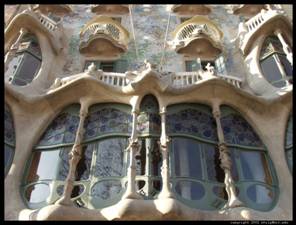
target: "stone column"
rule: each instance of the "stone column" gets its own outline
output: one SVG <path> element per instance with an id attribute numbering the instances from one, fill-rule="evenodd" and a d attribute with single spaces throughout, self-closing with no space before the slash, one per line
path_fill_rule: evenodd
<path id="1" fill-rule="evenodd" d="M 127 179 L 128 177 L 127 189 L 122 198 L 123 199 L 140 199 L 142 198 L 136 191 L 135 176 L 136 178 L 136 168 L 135 155 L 138 150 L 139 150 L 139 146 L 137 138 L 137 119 L 138 113 L 135 109 L 132 112 L 133 119 L 132 132 L 129 145 L 125 151 L 129 151 L 129 157 L 130 161 L 129 162 L 129 166 L 127 170 Z"/>
<path id="2" fill-rule="evenodd" d="M 88 105 L 86 105 L 82 103 L 81 105 L 80 114 L 80 119 L 78 128 L 76 134 L 75 142 L 70 153 L 69 154 L 69 170 L 68 175 L 65 182 L 64 191 L 62 197 L 54 204 L 67 205 L 74 205 L 72 201 L 71 200 L 71 196 L 74 185 L 75 180 L 75 176 L 77 165 L 81 158 L 82 152 L 82 148 L 81 144 L 83 139 L 84 129 L 84 122 L 88 112 Z"/>
<path id="3" fill-rule="evenodd" d="M 233 179 L 231 173 L 231 167 L 232 163 L 230 155 L 230 152 L 225 142 L 224 141 L 224 137 L 223 130 L 221 125 L 220 116 L 220 110 L 219 105 L 215 104 L 214 103 L 212 112 L 216 121 L 217 127 L 217 131 L 219 143 L 218 145 L 220 157 L 219 158 L 221 162 L 220 167 L 224 170 L 225 176 L 225 181 L 224 179 L 225 187 L 226 191 L 228 195 L 228 204 L 227 202 L 226 208 L 231 208 L 241 206 L 244 204 L 238 199 Z"/>
<path id="4" fill-rule="evenodd" d="M 168 148 L 169 138 L 167 137 L 166 130 L 166 108 L 164 107 L 163 106 L 160 112 L 161 120 L 161 135 L 159 145 L 160 143 L 160 148 L 162 156 L 162 160 L 163 160 L 161 169 L 162 185 L 162 189 L 159 195 L 158 194 L 158 198 L 174 198 L 174 196 L 170 189 L 169 178 L 168 156 Z"/>
<path id="5" fill-rule="evenodd" d="M 283 47 L 283 50 L 286 55 L 287 58 L 291 65 L 293 66 L 293 55 L 292 51 L 290 47 L 286 42 L 284 39 L 280 30 L 276 30 L 274 33 L 279 39 Z"/>

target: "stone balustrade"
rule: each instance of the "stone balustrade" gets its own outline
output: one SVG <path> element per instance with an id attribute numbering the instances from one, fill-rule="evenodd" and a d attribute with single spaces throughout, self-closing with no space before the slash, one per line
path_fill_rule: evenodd
<path id="1" fill-rule="evenodd" d="M 106 72 L 104 72 L 100 77 L 99 75 L 99 80 L 103 81 L 103 82 L 108 84 L 114 86 L 122 87 L 127 85 L 130 81 L 126 78 L 124 73 Z"/>

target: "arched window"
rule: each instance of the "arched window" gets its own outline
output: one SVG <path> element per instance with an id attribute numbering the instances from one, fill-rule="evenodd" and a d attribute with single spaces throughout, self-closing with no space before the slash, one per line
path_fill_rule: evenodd
<path id="1" fill-rule="evenodd" d="M 288 165 L 289 168 L 292 174 L 293 170 L 293 118 L 291 115 L 287 124 L 286 134 L 285 143 L 285 148 L 286 158 Z"/>
<path id="2" fill-rule="evenodd" d="M 4 147 L 5 153 L 4 151 L 5 165 L 5 178 L 11 166 L 13 159 L 15 148 L 15 134 L 13 121 L 11 113 L 8 107 L 8 106 L 5 105 L 5 120 L 4 139 Z"/>
<path id="3" fill-rule="evenodd" d="M 263 43 L 260 54 L 260 63 L 262 72 L 266 80 L 274 86 L 279 88 L 283 87 L 292 82 L 292 78 L 293 70 L 292 66 L 287 59 L 286 55 L 283 50 L 283 46 L 277 36 L 273 35 L 267 37 Z"/>
<path id="4" fill-rule="evenodd" d="M 10 54 L 14 54 L 13 58 L 8 62 L 8 68 L 5 74 L 10 77 L 9 80 L 12 84 L 20 86 L 24 86 L 30 83 L 38 73 L 41 66 L 42 60 L 41 49 L 39 45 L 37 37 L 33 34 L 27 32 L 22 38 L 20 42 L 16 48 L 17 48 L 15 53 L 7 53 Z"/>
<path id="5" fill-rule="evenodd" d="M 126 175 L 127 163 L 127 155 L 125 151 L 128 145 L 128 138 L 131 131 L 131 107 L 120 104 L 98 104 L 90 107 L 83 126 L 85 130 L 82 145 L 82 156 L 76 168 L 74 187 L 71 194 L 72 199 L 78 207 L 93 208 L 101 208 L 106 207 L 115 203 L 119 200 L 124 192 L 125 185 L 127 181 Z M 30 208 L 39 208 L 56 201 L 62 196 L 66 178 L 69 171 L 69 153 L 73 147 L 79 122 L 79 105 L 73 105 L 64 110 L 51 124 L 35 148 L 25 180 L 23 192 L 24 197 Z"/>
<path id="6" fill-rule="evenodd" d="M 227 202 L 228 198 L 224 185 L 224 172 L 220 166 L 217 132 L 216 128 L 215 119 L 213 118 L 211 108 L 203 105 L 195 104 L 180 104 L 167 107 L 166 125 L 168 134 L 171 139 L 171 149 L 170 153 L 172 190 L 175 192 L 178 199 L 191 207 L 208 210 L 215 210 L 221 208 Z"/>
<path id="7" fill-rule="evenodd" d="M 62 193 L 65 182 L 69 169 L 69 159 L 68 155 L 71 150 L 74 143 L 79 121 L 79 105 L 75 104 L 68 107 L 59 114 L 48 127 L 36 146 L 35 146 L 28 164 L 23 183 L 22 188 L 23 197 L 30 208 L 39 208 L 48 204 L 51 204 L 57 200 Z M 74 187 L 74 189 L 80 189 L 82 185 Z M 87 170 L 85 174 L 90 173 Z"/>
<path id="8" fill-rule="evenodd" d="M 221 106 L 221 123 L 223 130 L 225 141 L 231 153 L 232 163 L 232 176 L 235 182 L 235 186 L 237 187 L 239 199 L 244 202 L 247 206 L 256 210 L 267 211 L 274 207 L 277 198 L 278 192 L 277 179 L 271 160 L 265 147 L 257 135 L 248 123 L 238 112 L 227 106 Z"/>
<path id="9" fill-rule="evenodd" d="M 98 104 L 90 107 L 85 123 L 84 146 L 89 153 L 89 157 L 91 162 L 89 181 L 85 183 L 87 191 L 82 197 L 83 201 L 87 204 L 89 208 L 101 208 L 109 206 L 119 201 L 125 190 L 125 185 L 127 181 L 126 174 L 128 164 L 127 163 L 128 154 L 125 150 L 128 145 L 128 141 L 132 128 L 132 124 L 131 107 L 123 104 Z M 77 171 L 81 171 L 79 167 Z"/>
<path id="10" fill-rule="evenodd" d="M 135 157 L 136 159 L 136 180 L 137 184 L 138 192 L 148 199 L 155 198 L 158 193 L 160 192 L 162 183 L 161 182 L 160 168 L 161 164 L 161 155 L 158 142 L 160 137 L 161 129 L 161 121 L 159 113 L 159 106 L 157 100 L 154 96 L 150 95 L 146 95 L 143 99 L 140 106 L 140 113 L 137 118 L 137 129 L 139 140 L 139 150 Z"/>

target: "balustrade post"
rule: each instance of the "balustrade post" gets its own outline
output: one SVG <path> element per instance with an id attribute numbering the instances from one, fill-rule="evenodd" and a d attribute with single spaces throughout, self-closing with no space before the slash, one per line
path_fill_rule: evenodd
<path id="1" fill-rule="evenodd" d="M 127 170 L 127 176 L 128 180 L 127 187 L 126 191 L 122 197 L 122 199 L 140 199 L 142 198 L 136 191 L 135 176 L 136 178 L 136 168 L 135 155 L 138 150 L 139 150 L 139 146 L 137 138 L 137 132 L 136 128 L 137 124 L 137 119 L 138 113 L 135 109 L 132 112 L 133 119 L 132 130 L 131 138 L 128 140 L 130 141 L 129 145 L 126 150 L 129 151 L 129 166 Z"/>
<path id="2" fill-rule="evenodd" d="M 231 173 L 231 169 L 232 161 L 230 155 L 231 154 L 224 140 L 224 136 L 223 131 L 221 124 L 220 117 L 220 110 L 219 105 L 214 104 L 212 113 L 215 119 L 217 126 L 217 131 L 219 143 L 218 145 L 220 157 L 219 158 L 221 162 L 220 167 L 224 170 L 225 176 L 224 182 L 225 184 L 225 188 L 228 195 L 228 202 L 225 208 L 230 208 L 242 206 L 244 204 L 238 199 L 237 194 L 235 188 L 234 182 Z"/>
<path id="3" fill-rule="evenodd" d="M 169 162 L 168 155 L 168 148 L 169 138 L 167 137 L 166 130 L 166 108 L 164 107 L 163 106 L 161 112 L 160 110 L 161 122 L 161 134 L 160 141 L 159 143 L 162 156 L 162 165 L 161 170 L 162 184 L 162 188 L 160 193 L 158 196 L 158 198 L 174 198 L 174 196 L 170 189 L 169 178 L 169 165 L 168 160 Z"/>
<path id="4" fill-rule="evenodd" d="M 77 131 L 76 133 L 75 142 L 69 154 L 69 170 L 68 175 L 66 179 L 63 193 L 62 197 L 54 204 L 65 205 L 74 205 L 71 199 L 72 189 L 73 191 L 74 186 L 76 170 L 78 164 L 81 158 L 82 154 L 82 148 L 81 144 L 83 139 L 84 129 L 84 122 L 86 117 L 88 113 L 88 105 L 84 104 L 81 104 L 80 115 L 80 119 Z"/>
<path id="5" fill-rule="evenodd" d="M 287 58 L 291 65 L 293 66 L 293 54 L 291 49 L 289 45 L 288 45 L 283 37 L 281 32 L 279 31 L 281 30 L 277 30 L 273 33 L 275 33 L 279 39 L 283 47 L 283 50 L 286 55 Z"/>

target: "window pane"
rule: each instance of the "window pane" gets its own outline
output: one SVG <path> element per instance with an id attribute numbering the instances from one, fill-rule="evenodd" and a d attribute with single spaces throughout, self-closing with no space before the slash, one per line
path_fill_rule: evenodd
<path id="1" fill-rule="evenodd" d="M 140 139 L 139 144 L 139 149 L 140 149 L 135 156 L 136 164 L 136 174 L 139 175 L 145 175 L 146 161 L 146 143 L 145 139 Z"/>
<path id="2" fill-rule="evenodd" d="M 49 179 L 52 180 L 59 178 L 65 179 L 68 173 L 68 160 L 65 159 L 68 155 L 68 150 L 53 150 L 51 151 L 37 151 L 33 153 L 33 158 L 31 163 L 30 170 L 27 180 L 28 183 L 33 182 L 39 180 Z M 61 157 L 61 164 L 59 160 Z M 59 168 L 59 165 L 61 165 L 61 168 Z"/>
<path id="3" fill-rule="evenodd" d="M 46 201 L 46 200 L 50 193 L 50 188 L 47 184 L 43 184 L 37 184 L 30 186 L 26 189 L 25 196 L 28 202 L 33 203 L 38 203 Z"/>
<path id="4" fill-rule="evenodd" d="M 173 138 L 172 142 L 174 155 L 175 169 L 175 175 L 179 177 L 189 177 L 197 179 L 202 179 L 201 155 L 200 150 L 200 144 L 196 141 L 191 139 L 181 138 Z"/>
<path id="5" fill-rule="evenodd" d="M 269 171 L 268 163 L 265 157 L 264 153 L 260 152 L 250 151 L 241 151 L 239 152 L 240 156 L 240 159 L 243 173 L 244 179 L 247 179 L 255 181 L 259 181 L 264 182 L 268 184 L 272 184 L 271 175 Z"/>
<path id="6" fill-rule="evenodd" d="M 175 187 L 176 192 L 183 198 L 185 199 L 192 200 L 198 200 L 202 198 L 205 194 L 205 191 L 204 186 L 197 182 L 183 181 L 178 181 Z"/>
<path id="7" fill-rule="evenodd" d="M 153 143 L 151 155 L 151 160 L 152 172 L 152 176 L 161 176 L 161 170 L 162 160 L 162 156 L 159 147 L 158 140 L 154 138 Z"/>
<path id="8" fill-rule="evenodd" d="M 103 200 L 108 200 L 113 198 L 117 195 L 119 194 L 122 189 L 122 187 L 120 181 L 116 180 L 107 180 L 109 181 L 105 181 L 97 182 L 91 189 L 91 196 L 97 198 L 99 198 Z"/>
<path id="9" fill-rule="evenodd" d="M 98 142 L 97 156 L 96 160 L 95 173 L 96 178 L 97 177 L 120 176 L 124 176 L 123 165 L 123 156 L 124 152 L 123 152 L 126 148 L 128 144 L 126 138 L 111 138 L 113 139 L 108 139 Z"/>
<path id="10" fill-rule="evenodd" d="M 203 144 L 205 151 L 207 169 L 208 179 L 213 181 L 217 181 L 223 183 L 225 175 L 223 170 L 220 166 L 219 151 L 219 150 L 216 146 L 207 144 Z"/>
<path id="11" fill-rule="evenodd" d="M 286 57 L 287 56 L 282 55 L 278 55 L 283 66 L 287 76 L 292 76 L 293 74 L 293 68 L 292 66 Z"/>
<path id="12" fill-rule="evenodd" d="M 279 69 L 276 62 L 275 55 L 274 53 L 272 56 L 270 56 L 262 61 L 260 62 L 261 66 L 262 72 L 267 81 L 268 81 L 272 84 L 273 82 L 281 80 L 283 78 Z"/>
<path id="13" fill-rule="evenodd" d="M 273 201 L 274 195 L 273 191 L 270 189 L 264 186 L 260 185 L 251 185 L 247 190 L 247 196 L 253 201 L 257 204 L 265 204 L 270 203 Z"/>
<path id="14" fill-rule="evenodd" d="M 85 146 L 83 146 L 83 153 L 81 159 L 80 159 L 76 169 L 76 179 L 77 181 L 82 180 L 87 180 L 89 177 L 91 164 L 93 152 L 94 144 L 89 144 Z"/>
<path id="15" fill-rule="evenodd" d="M 12 161 L 13 155 L 13 153 L 14 149 L 8 145 L 6 144 L 4 144 L 4 150 L 5 166 L 5 175 L 6 173 L 10 169 L 10 165 Z"/>

